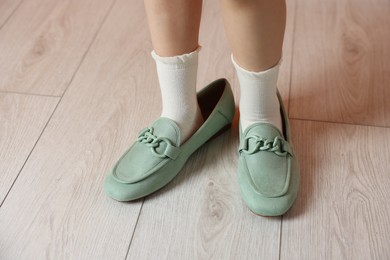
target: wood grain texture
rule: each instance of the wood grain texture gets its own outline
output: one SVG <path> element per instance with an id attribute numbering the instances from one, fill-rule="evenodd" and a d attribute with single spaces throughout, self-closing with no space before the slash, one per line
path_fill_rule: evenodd
<path id="1" fill-rule="evenodd" d="M 390 146 L 390 129 L 372 127 L 301 121 L 292 120 L 292 127 L 295 147 L 300 163 L 302 180 L 300 193 L 297 202 L 289 213 L 284 216 L 282 226 L 281 259 L 390 259 L 390 206 L 388 201 L 390 182 L 389 174 Z"/>
<path id="2" fill-rule="evenodd" d="M 292 75 L 290 117 L 324 121 L 340 122 L 381 126 L 390 126 L 390 101 L 390 50 L 389 46 L 390 38 L 390 2 L 386 0 L 356 0 L 339 0 L 321 1 L 303 0 L 298 2 L 297 19 L 294 38 L 295 43 Z"/>
<path id="3" fill-rule="evenodd" d="M 18 9 L 0 31 L 0 90 L 58 96 L 62 95 L 72 78 L 96 33 L 103 21 L 114 0 L 96 2 L 92 0 L 79 1 L 75 0 L 66 1 L 56 0 L 25 0 Z"/>
<path id="4" fill-rule="evenodd" d="M 10 93 L 0 93 L 0 181 L 0 206 L 12 184 L 19 173 L 25 161 L 43 130 L 60 98 L 53 97 L 33 96 L 29 96 Z"/>
<path id="5" fill-rule="evenodd" d="M 135 139 L 139 130 L 157 116 L 160 111 L 160 100 L 153 85 L 157 79 L 149 75 L 156 73 L 150 54 L 149 33 L 139 24 L 146 24 L 142 1 L 134 1 L 118 0 L 69 88 L 59 104 L 54 114 L 0 211 L 0 259 L 124 259 L 126 254 L 141 205 L 141 201 L 130 203 L 118 203 L 107 197 L 103 191 L 103 180 L 114 163 Z"/>
<path id="6" fill-rule="evenodd" d="M 7 21 L 12 15 L 17 8 L 23 0 L 3 0 L 1 1 L 0 2 L 0 29 Z"/>

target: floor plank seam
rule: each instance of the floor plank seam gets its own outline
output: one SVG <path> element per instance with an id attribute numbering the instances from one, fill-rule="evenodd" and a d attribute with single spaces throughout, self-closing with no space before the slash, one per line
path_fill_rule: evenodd
<path id="1" fill-rule="evenodd" d="M 143 206 L 145 202 L 145 198 L 143 198 L 143 200 L 137 217 L 133 231 L 129 244 L 126 254 L 125 258 L 123 259 L 125 260 L 127 259 L 131 246 L 138 223 L 141 213 Z"/>
<path id="2" fill-rule="evenodd" d="M 59 100 L 56 105 L 41 132 L 34 144 L 28 155 L 24 161 L 24 162 L 18 173 L 15 178 L 10 187 L 5 195 L 3 200 L 0 204 L 0 209 L 4 203 L 5 202 L 13 187 L 17 180 L 24 168 L 31 155 L 38 143 L 46 128 L 55 112 L 60 102 L 60 100 Z"/>
<path id="3" fill-rule="evenodd" d="M 381 128 L 390 129 L 390 126 L 373 125 L 365 124 L 354 123 L 344 122 L 337 122 L 331 121 L 319 120 L 309 119 L 299 118 L 289 117 L 290 120 L 304 121 L 308 121 L 322 123 L 336 124 L 349 125 L 355 126 L 370 127 Z"/>
<path id="4" fill-rule="evenodd" d="M 49 97 L 60 98 L 63 96 L 59 95 L 60 96 L 54 95 L 42 94 L 36 93 L 20 92 L 12 91 L 0 90 L 0 93 L 11 94 L 23 95 L 28 96 L 34 96 Z"/>
<path id="5" fill-rule="evenodd" d="M 7 18 L 8 19 L 4 20 L 3 24 L 1 25 L 0 26 L 0 30 L 5 26 L 14 14 L 24 1 L 25 0 L 21 0 Z"/>
<path id="6" fill-rule="evenodd" d="M 278 259 L 281 260 L 281 256 L 282 240 L 282 236 L 283 220 L 283 214 L 281 217 L 280 223 L 280 227 L 279 242 L 279 255 Z"/>

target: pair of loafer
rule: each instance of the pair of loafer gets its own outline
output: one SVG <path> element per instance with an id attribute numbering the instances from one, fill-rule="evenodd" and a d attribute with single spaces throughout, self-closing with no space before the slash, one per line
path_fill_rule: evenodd
<path id="1" fill-rule="evenodd" d="M 233 119 L 235 110 L 235 103 L 229 83 L 226 79 L 219 79 L 208 85 L 198 93 L 198 102 L 204 121 L 201 127 L 184 143 L 180 144 L 180 130 L 176 123 L 170 119 L 161 117 L 150 126 L 141 131 L 136 141 L 121 157 L 116 163 L 104 181 L 104 190 L 108 196 L 118 201 L 131 201 L 148 195 L 160 189 L 170 182 L 180 171 L 188 159 L 196 150 L 210 139 L 228 129 Z M 290 144 L 288 121 L 279 93 L 278 95 L 281 105 L 282 118 L 285 131 L 284 136 L 272 125 L 259 123 L 248 127 L 244 133 L 240 133 L 240 141 L 238 174 L 242 197 L 248 206 L 254 213 L 266 216 L 272 216 L 281 215 L 290 208 L 296 196 L 299 184 L 298 166 Z"/>

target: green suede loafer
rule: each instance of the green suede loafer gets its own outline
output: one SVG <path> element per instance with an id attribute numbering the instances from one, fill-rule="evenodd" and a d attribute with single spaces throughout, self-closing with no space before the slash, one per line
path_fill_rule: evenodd
<path id="1" fill-rule="evenodd" d="M 180 145 L 180 130 L 175 122 L 167 118 L 162 117 L 158 119 L 150 126 L 141 131 L 136 141 L 123 155 L 114 166 L 106 178 L 104 184 L 104 190 L 108 196 L 118 201 L 131 201 L 148 195 L 163 187 L 171 181 L 180 171 L 191 154 L 207 141 L 227 129 L 231 124 L 235 110 L 235 105 L 233 95 L 229 84 L 226 79 L 219 79 L 208 85 L 197 94 L 199 105 L 203 116 L 204 122 L 200 128 L 186 141 Z"/>
<path id="2" fill-rule="evenodd" d="M 244 201 L 252 212 L 259 215 L 266 216 L 279 216 L 284 214 L 292 205 L 296 198 L 299 187 L 300 178 L 298 164 L 291 145 L 289 123 L 281 97 L 278 91 L 278 94 L 283 127 L 283 135 L 276 127 L 271 124 L 265 123 L 256 123 L 249 126 L 243 134 L 240 128 L 240 141 L 238 171 L 238 176 L 241 193 Z"/>

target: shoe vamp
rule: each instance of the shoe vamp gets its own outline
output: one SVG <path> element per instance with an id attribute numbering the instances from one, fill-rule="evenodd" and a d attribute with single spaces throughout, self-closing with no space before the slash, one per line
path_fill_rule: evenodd
<path id="1" fill-rule="evenodd" d="M 151 175 L 163 166 L 170 160 L 166 158 L 160 158 L 154 154 L 152 148 L 142 143 L 136 143 L 124 156 L 118 164 L 115 171 L 117 178 L 128 183 L 132 183 L 140 181 Z M 158 153 L 165 150 L 166 144 L 162 143 L 159 147 L 155 148 L 156 152 Z"/>
<path id="2" fill-rule="evenodd" d="M 288 172 L 289 168 L 288 161 L 288 157 L 279 156 L 272 152 L 262 151 L 255 154 L 249 156 L 245 156 L 246 163 L 249 173 L 251 179 L 258 193 L 269 196 L 277 195 L 281 193 L 285 188 L 287 184 L 288 178 Z"/>

